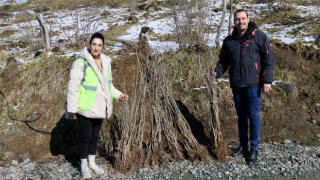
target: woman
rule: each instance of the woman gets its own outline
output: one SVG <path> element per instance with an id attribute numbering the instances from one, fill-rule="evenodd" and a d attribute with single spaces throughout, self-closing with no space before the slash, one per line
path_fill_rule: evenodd
<path id="1" fill-rule="evenodd" d="M 106 111 L 107 109 L 108 118 L 111 116 L 113 107 L 112 102 L 112 98 L 118 100 L 128 100 L 128 95 L 122 93 L 113 86 L 111 72 L 111 59 L 102 53 L 102 51 L 104 44 L 104 39 L 103 35 L 99 33 L 96 33 L 91 36 L 90 43 L 90 48 L 84 48 L 72 65 L 70 73 L 70 79 L 68 84 L 67 99 L 67 108 L 69 115 L 69 119 L 77 119 L 80 127 L 80 132 L 81 136 L 79 148 L 79 153 L 81 161 L 81 173 L 83 178 L 91 178 L 90 167 L 97 174 L 103 174 L 104 170 L 95 164 L 95 154 L 96 154 L 98 138 L 102 123 L 104 118 L 106 118 Z M 89 168 L 88 165 L 88 160 L 89 158 Z"/>

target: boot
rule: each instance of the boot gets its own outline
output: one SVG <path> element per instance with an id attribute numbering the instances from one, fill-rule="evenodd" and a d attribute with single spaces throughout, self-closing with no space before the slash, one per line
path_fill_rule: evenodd
<path id="1" fill-rule="evenodd" d="M 246 145 L 240 144 L 238 148 L 232 150 L 233 152 L 233 157 L 240 156 L 238 155 L 243 154 L 244 157 L 248 156 L 248 145 Z"/>
<path id="2" fill-rule="evenodd" d="M 87 178 L 91 178 L 91 173 L 88 167 L 88 162 L 86 157 L 85 159 L 81 159 L 81 170 L 82 178 L 87 179 Z"/>
<path id="3" fill-rule="evenodd" d="M 247 163 L 248 165 L 252 165 L 255 164 L 256 160 L 257 161 L 258 154 L 258 150 L 255 150 L 251 149 L 249 155 L 248 160 L 247 158 Z"/>
<path id="4" fill-rule="evenodd" d="M 99 167 L 95 162 L 95 155 L 90 155 L 88 156 L 89 158 L 89 167 L 96 172 L 95 173 L 95 174 L 100 175 L 104 173 L 104 172 L 103 168 Z"/>

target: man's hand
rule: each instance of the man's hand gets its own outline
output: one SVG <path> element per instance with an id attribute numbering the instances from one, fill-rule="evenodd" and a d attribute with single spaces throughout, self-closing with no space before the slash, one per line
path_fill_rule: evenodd
<path id="1" fill-rule="evenodd" d="M 121 94 L 121 97 L 120 95 L 119 100 L 122 100 L 120 101 L 124 100 L 128 101 L 128 99 L 129 99 L 127 94 Z"/>
<path id="2" fill-rule="evenodd" d="M 208 73 L 206 73 L 205 76 L 208 81 L 209 79 L 210 78 Z M 213 72 L 213 75 L 216 76 L 216 72 Z"/>
<path id="3" fill-rule="evenodd" d="M 263 85 L 264 93 L 266 93 L 272 90 L 271 85 L 272 84 L 265 84 Z"/>
<path id="4" fill-rule="evenodd" d="M 69 119 L 74 120 L 78 119 L 76 117 L 76 113 L 70 113 L 69 111 Z"/>

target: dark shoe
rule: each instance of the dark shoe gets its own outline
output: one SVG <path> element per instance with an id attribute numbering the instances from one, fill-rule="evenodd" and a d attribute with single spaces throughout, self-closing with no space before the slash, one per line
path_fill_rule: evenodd
<path id="1" fill-rule="evenodd" d="M 258 154 L 258 150 L 255 150 L 251 149 L 248 157 L 247 162 L 248 165 L 252 165 L 255 164 L 256 160 L 257 162 Z"/>
<path id="2" fill-rule="evenodd" d="M 240 144 L 238 148 L 232 150 L 233 152 L 233 157 L 240 156 L 238 155 L 243 154 L 243 156 L 246 156 L 248 153 L 248 145 L 244 145 Z"/>

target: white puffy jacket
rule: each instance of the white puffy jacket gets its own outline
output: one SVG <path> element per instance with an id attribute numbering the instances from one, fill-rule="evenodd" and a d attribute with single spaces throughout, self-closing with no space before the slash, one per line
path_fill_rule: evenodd
<path id="1" fill-rule="evenodd" d="M 102 64 L 101 70 L 103 73 L 101 74 L 98 66 L 89 52 L 88 48 L 84 48 L 79 55 L 88 61 L 88 62 L 96 73 L 99 80 L 97 92 L 94 102 L 90 110 L 86 111 L 82 110 L 78 108 L 78 93 L 80 85 L 84 75 L 84 66 L 83 61 L 75 61 L 72 65 L 70 72 L 70 79 L 68 84 L 67 97 L 67 108 L 69 113 L 77 113 L 84 116 L 88 118 L 106 118 L 106 111 L 107 109 L 108 119 L 112 114 L 113 106 L 112 99 L 107 80 L 108 68 L 111 67 L 111 59 L 107 56 L 102 53 L 101 52 L 100 57 Z M 118 100 L 122 93 L 118 90 L 112 85 L 112 94 L 114 99 Z"/>

